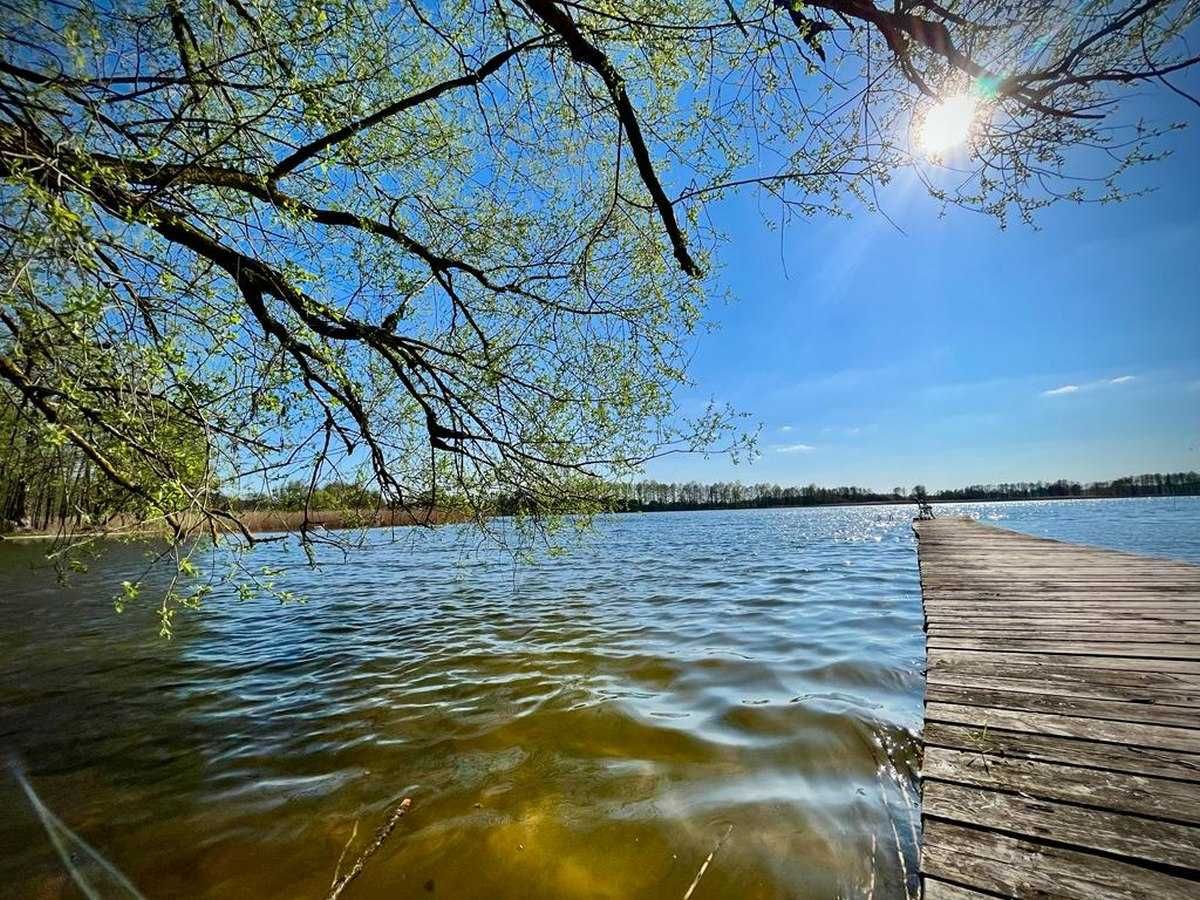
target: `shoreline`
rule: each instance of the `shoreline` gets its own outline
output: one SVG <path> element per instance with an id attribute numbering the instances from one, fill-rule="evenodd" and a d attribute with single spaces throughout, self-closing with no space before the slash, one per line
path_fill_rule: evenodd
<path id="1" fill-rule="evenodd" d="M 339 531 L 394 527 L 420 527 L 467 522 L 467 517 L 446 510 L 429 509 L 416 511 L 396 510 L 332 510 L 310 511 L 306 523 L 311 530 Z M 96 538 L 117 539 L 128 538 L 135 539 L 165 537 L 168 533 L 166 527 L 97 529 L 73 531 L 57 523 L 53 529 L 34 529 L 0 532 L 0 542 L 50 540 L 62 538 L 83 539 Z M 253 509 L 240 511 L 241 520 L 251 534 L 286 534 L 299 533 L 305 521 L 305 512 L 297 510 L 273 510 Z M 219 529 L 220 533 L 237 534 L 239 529 L 226 525 Z"/>
<path id="2" fill-rule="evenodd" d="M 917 506 L 917 501 L 910 499 L 873 499 L 857 501 L 831 501 L 819 503 L 798 503 L 723 505 L 670 505 L 654 508 L 622 510 L 613 510 L 612 514 L 666 512 L 706 512 L 838 507 L 881 506 Z M 942 506 L 988 503 L 1013 503 L 1075 501 L 1082 500 L 1179 499 L 1200 496 L 1200 492 L 1194 493 L 1125 495 L 1104 495 L 1100 494 L 1047 497 L 1013 497 L 1001 498 L 943 499 L 929 498 L 928 502 L 935 506 Z"/>
<path id="3" fill-rule="evenodd" d="M 309 527 L 331 531 L 401 527 L 428 527 L 466 523 L 470 519 L 443 511 L 424 518 L 400 511 L 386 514 L 344 510 L 313 511 L 309 515 Z M 619 509 L 597 514 L 601 516 L 691 512 L 734 512 L 764 510 L 885 506 L 917 506 L 914 500 L 880 499 L 876 500 L 760 505 L 717 505 L 683 506 L 675 505 L 649 509 Z M 32 530 L 0 532 L 0 542 L 28 542 L 64 538 L 137 539 L 163 537 L 165 529 L 110 530 L 72 532 L 60 530 Z M 934 506 L 955 506 L 989 503 L 1020 503 L 1098 500 L 1168 500 L 1200 497 L 1197 493 L 1180 494 L 1126 495 L 1117 496 L 1081 495 L 1058 497 L 1017 497 L 990 499 L 929 500 Z M 248 510 L 244 512 L 248 531 L 257 535 L 300 533 L 301 511 Z M 223 532 L 236 533 L 236 529 L 225 527 Z"/>

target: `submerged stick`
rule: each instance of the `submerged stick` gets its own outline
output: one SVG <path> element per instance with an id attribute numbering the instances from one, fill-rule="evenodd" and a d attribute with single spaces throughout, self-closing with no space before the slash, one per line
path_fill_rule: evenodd
<path id="1" fill-rule="evenodd" d="M 411 798 L 404 798 L 394 809 L 386 822 L 377 832 L 371 843 L 358 858 L 350 869 L 340 881 L 336 881 L 325 900 L 336 900 L 344 890 L 362 871 L 370 857 L 379 849 L 394 829 L 400 818 L 404 816 L 411 806 Z"/>
<path id="2" fill-rule="evenodd" d="M 903 881 L 906 900 L 911 900 L 912 896 L 910 892 L 908 872 L 904 854 L 904 849 L 899 836 L 883 784 L 881 779 L 878 784 L 881 797 L 894 838 L 897 856 Z"/>
<path id="3" fill-rule="evenodd" d="M 91 868 L 98 869 L 103 881 L 107 879 L 109 888 L 118 888 L 120 893 L 135 900 L 144 900 L 143 896 L 126 876 L 94 848 L 73 831 L 47 807 L 26 777 L 18 760 L 13 756 L 9 761 L 10 770 L 29 801 L 32 808 L 39 818 L 69 877 L 88 900 L 101 900 L 106 895 L 110 897 L 117 896 L 112 890 L 105 891 L 95 884 L 96 873 L 86 874 L 81 865 L 91 864 Z"/>
<path id="4" fill-rule="evenodd" d="M 871 834 L 871 854 L 870 873 L 867 894 L 867 900 L 873 900 L 876 880 L 876 861 L 877 841 L 876 836 L 873 831 Z"/>
<path id="5" fill-rule="evenodd" d="M 692 882 L 683 896 L 683 900 L 690 900 L 697 886 L 707 870 L 715 855 L 718 851 L 733 829 L 733 824 L 729 824 L 724 834 L 718 840 L 704 861 Z"/>
<path id="6" fill-rule="evenodd" d="M 342 864 L 351 845 L 354 841 L 358 833 L 359 820 L 356 819 L 351 834 L 343 848 L 339 857 L 330 886 L 330 890 L 336 889 L 341 872 Z"/>

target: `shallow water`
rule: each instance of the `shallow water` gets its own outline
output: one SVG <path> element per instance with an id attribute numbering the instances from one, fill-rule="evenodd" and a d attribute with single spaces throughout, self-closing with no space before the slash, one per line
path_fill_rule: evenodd
<path id="1" fill-rule="evenodd" d="M 918 814 L 913 780 L 922 701 L 923 638 L 910 506 L 613 516 L 567 557 L 516 567 L 493 555 L 466 553 L 460 532 L 410 532 L 345 559 L 331 554 L 314 575 L 295 551 L 265 547 L 254 561 L 289 567 L 287 585 L 308 597 L 302 606 L 215 597 L 201 614 L 180 619 L 173 642 L 158 640 L 150 610 L 111 611 L 112 586 L 144 565 L 144 548 L 120 547 L 64 588 L 28 569 L 36 548 L 0 546 L 0 746 L 15 755 L 49 808 L 152 897 L 324 897 L 343 847 L 359 822 L 352 858 L 402 796 L 415 805 L 345 897 L 682 897 L 715 843 L 725 835 L 695 898 L 901 897 L 914 870 Z M 975 504 L 958 509 L 1022 531 L 1200 561 L 1200 500 Z M 32 811 L 8 774 L 0 774 L 0 884 L 18 896 L 77 897 Z"/>

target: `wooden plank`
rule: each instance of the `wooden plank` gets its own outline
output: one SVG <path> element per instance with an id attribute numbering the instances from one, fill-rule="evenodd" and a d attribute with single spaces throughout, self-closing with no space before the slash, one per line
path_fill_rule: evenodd
<path id="1" fill-rule="evenodd" d="M 929 648 L 1011 650 L 1057 654 L 1078 654 L 1192 660 L 1200 660 L 1200 644 L 1184 644 L 1085 641 L 1065 641 L 976 637 L 963 639 L 942 637 L 930 635 L 927 644 Z"/>
<path id="2" fill-rule="evenodd" d="M 954 608 L 940 608 L 926 604 L 923 611 L 936 619 L 970 619 L 985 623 L 997 618 L 1005 622 L 1044 622 L 1057 619 L 1087 619 L 1098 617 L 1106 622 L 1121 625 L 1150 617 L 1162 617 L 1166 612 L 1162 610 L 1070 610 L 1046 607 L 1039 610 L 1016 610 L 1006 607 L 995 610 L 982 610 L 970 607 Z M 1198 616 L 1179 617 L 1191 627 L 1200 620 Z"/>
<path id="3" fill-rule="evenodd" d="M 975 583 L 996 581 L 1012 572 L 1011 553 L 1021 553 L 1020 577 L 1027 581 L 1062 575 L 1072 580 L 1087 580 L 1109 575 L 1119 582 L 1127 582 L 1137 575 L 1145 575 L 1156 583 L 1187 584 L 1200 583 L 1200 577 L 1195 576 L 1184 564 L 1182 569 L 1160 560 L 1139 559 L 1110 561 L 1105 553 L 1061 554 L 1062 558 L 1048 557 L 1034 557 L 1017 546 L 996 554 L 954 554 L 941 563 L 926 563 L 921 572 L 927 579 L 952 581 L 959 575 L 958 568 L 963 565 L 970 565 Z"/>
<path id="4" fill-rule="evenodd" d="M 1098 587 L 1091 585 L 1077 585 L 1061 582 L 1027 583 L 1016 576 L 1002 583 L 986 585 L 980 583 L 947 585 L 922 579 L 922 587 L 928 599 L 935 600 L 940 598 L 948 602 L 996 602 L 1045 603 L 1056 597 L 1065 597 L 1097 603 L 1140 601 L 1178 602 L 1191 603 L 1194 599 L 1193 592 L 1165 588 L 1152 581 L 1144 579 L 1135 585 L 1118 588 L 1106 580 Z"/>
<path id="5" fill-rule="evenodd" d="M 969 627 L 976 623 L 981 627 L 1037 626 L 1087 629 L 1098 627 L 1111 629 L 1115 625 L 1128 630 L 1193 628 L 1200 618 L 1151 613 L 1124 614 L 1120 611 L 1108 610 L 1095 611 L 1079 610 L 1049 610 L 1042 612 L 964 610 L 960 613 L 949 613 L 930 608 L 926 616 L 926 624 L 931 629 L 937 627 Z"/>
<path id="6" fill-rule="evenodd" d="M 924 611 L 934 616 L 953 616 L 1050 617 L 1085 617 L 1088 613 L 1111 621 L 1115 619 L 1171 616 L 1193 621 L 1200 617 L 1200 605 L 1192 601 L 1193 594 L 1189 593 L 1184 600 L 1173 600 L 1144 595 L 1132 595 L 1123 599 L 1098 599 L 1093 596 L 1075 594 L 1052 597 L 1044 594 L 1038 601 L 979 597 L 925 597 L 923 604 Z"/>
<path id="7" fill-rule="evenodd" d="M 1169 602 L 1144 600 L 1103 603 L 1076 602 L 1069 604 L 1042 602 L 1036 603 L 995 603 L 990 601 L 958 602 L 925 601 L 924 608 L 929 615 L 961 618 L 967 616 L 1033 617 L 1037 618 L 1080 617 L 1087 615 L 1099 616 L 1108 621 L 1154 616 L 1173 615 L 1193 622 L 1200 617 L 1200 606 L 1183 608 L 1179 606 L 1172 606 Z"/>
<path id="8" fill-rule="evenodd" d="M 945 568 L 940 569 L 924 564 L 920 571 L 923 584 L 933 588 L 943 587 L 955 590 L 1003 590 L 1011 583 L 1028 585 L 1050 581 L 1055 588 L 1068 588 L 1073 584 L 1099 582 L 1114 590 L 1130 587 L 1135 590 L 1151 589 L 1172 591 L 1181 586 L 1194 587 L 1200 583 L 1200 578 L 1162 574 L 1150 569 L 1140 569 L 1124 564 L 1114 569 L 1106 570 L 1096 565 L 1092 557 L 1084 557 L 1059 570 L 1044 569 L 1039 572 L 1030 564 L 1018 547 L 1005 556 L 1008 564 L 990 571 L 983 571 L 979 562 L 967 557 L 953 558 Z M 970 582 L 961 580 L 961 571 L 968 567 L 972 570 Z M 1013 557 L 1019 557 L 1021 568 L 1013 568 Z"/>
<path id="9" fill-rule="evenodd" d="M 1062 801 L 1169 820 L 1185 824 L 1200 825 L 1200 783 L 1108 771 L 1100 778 L 1094 770 L 1064 763 L 1051 763 L 934 746 L 927 748 L 922 765 L 921 776 L 924 783 L 939 780 L 1016 793 L 1030 797 Z"/>
<path id="10" fill-rule="evenodd" d="M 1193 597 L 1198 585 L 1181 583 L 1169 583 L 1145 578 L 1121 582 L 1103 576 L 1090 580 L 1040 579 L 1029 580 L 1010 576 L 993 582 L 974 582 L 970 588 L 959 586 L 950 587 L 924 581 L 923 585 L 930 599 L 958 600 L 963 602 L 989 600 L 997 601 L 1009 596 L 1020 602 L 1049 602 L 1064 599 L 1089 600 L 1093 602 L 1117 602 L 1154 600 L 1173 602 Z"/>
<path id="11" fill-rule="evenodd" d="M 1032 584 L 1016 576 L 995 585 L 979 583 L 949 585 L 925 578 L 921 582 L 927 598 L 961 602 L 999 602 L 1009 598 L 1012 602 L 1043 603 L 1049 598 L 1068 597 L 1098 603 L 1136 601 L 1189 602 L 1189 591 L 1178 590 L 1173 586 L 1164 586 L 1146 578 L 1136 584 L 1119 586 L 1106 579 L 1101 581 L 1099 585 L 1044 581 Z"/>
<path id="12" fill-rule="evenodd" d="M 1009 590 L 1027 591 L 1036 584 L 1048 584 L 1055 591 L 1069 591 L 1079 584 L 1099 584 L 1096 591 L 1103 596 L 1119 596 L 1131 589 L 1135 591 L 1160 592 L 1166 595 L 1176 594 L 1181 586 L 1194 588 L 1200 582 L 1200 578 L 1166 578 L 1143 572 L 1134 574 L 1128 566 L 1122 567 L 1123 575 L 1106 577 L 1079 575 L 1091 569 L 1093 563 L 1086 558 L 1072 564 L 1074 570 L 1055 573 L 1047 572 L 1034 576 L 1029 575 L 1025 567 L 1025 558 L 1019 548 L 1014 548 L 1006 557 L 1009 563 L 1001 573 L 989 575 L 977 574 L 974 563 L 969 559 L 956 559 L 948 569 L 941 571 L 931 569 L 922 559 L 919 572 L 922 585 L 926 589 L 965 594 L 972 593 L 1006 595 Z M 962 572 L 971 569 L 970 580 L 963 580 Z M 1021 568 L 1015 566 L 1019 561 Z"/>
<path id="13" fill-rule="evenodd" d="M 994 900 L 994 895 L 984 894 L 935 878 L 925 878 L 923 884 L 923 892 L 924 900 Z"/>
<path id="14" fill-rule="evenodd" d="M 1015 579 L 1004 588 L 984 590 L 978 587 L 949 589 L 923 583 L 923 595 L 927 603 L 977 607 L 990 605 L 997 606 L 1011 605 L 1035 608 L 1067 603 L 1102 607 L 1125 605 L 1157 605 L 1167 608 L 1176 607 L 1194 611 L 1196 604 L 1194 592 L 1168 592 L 1155 590 L 1145 583 L 1137 590 L 1107 593 L 1104 589 L 1078 588 L 1063 586 L 1027 586 Z"/>
<path id="15" fill-rule="evenodd" d="M 969 653 L 953 656 L 938 653 L 928 664 L 928 677 L 933 680 L 942 679 L 951 681 L 972 676 L 991 678 L 1030 679 L 1043 684 L 1064 683 L 1106 684 L 1151 688 L 1192 693 L 1200 691 L 1200 673 L 1148 671 L 1120 666 L 1108 666 L 1097 664 L 1076 664 L 1083 657 L 1042 657 L 1047 661 L 1033 665 L 1022 663 L 1012 664 L 1008 658 L 1012 654 Z M 1096 658 L 1100 663 L 1128 661 L 1121 658 L 1102 657 Z"/>
<path id="16" fill-rule="evenodd" d="M 1179 869 L 1200 869 L 1200 829 L 1194 826 L 1125 814 L 949 782 L 932 781 L 923 786 L 923 807 L 925 815 L 1019 835 L 1028 839 L 1047 839 L 1079 849 L 1094 850 L 1135 860 L 1143 860 Z"/>
<path id="17" fill-rule="evenodd" d="M 980 706 L 927 702 L 926 707 L 926 720 L 973 726 L 980 728 L 1000 728 L 1011 731 L 1099 740 L 1133 746 L 1177 750 L 1192 753 L 1200 753 L 1200 730 L 1152 724 L 1121 722 Z"/>
<path id="18" fill-rule="evenodd" d="M 955 558 L 943 569 L 936 569 L 921 560 L 920 579 L 925 588 L 964 592 L 1003 592 L 1014 586 L 1027 588 L 1037 584 L 1047 583 L 1055 590 L 1069 590 L 1080 584 L 1099 584 L 1104 593 L 1118 594 L 1129 588 L 1136 591 L 1149 590 L 1175 594 L 1180 587 L 1194 587 L 1200 583 L 1200 578 L 1163 576 L 1147 570 L 1138 571 L 1128 565 L 1122 565 L 1119 572 L 1101 570 L 1090 557 L 1081 559 L 1058 571 L 1032 572 L 1020 548 L 1014 548 L 1006 555 L 1007 565 L 990 573 L 980 570 L 978 563 L 969 558 Z M 962 571 L 970 569 L 970 580 L 963 580 Z"/>
<path id="19" fill-rule="evenodd" d="M 1156 618 L 1140 615 L 1124 615 L 1113 613 L 1088 615 L 1079 611 L 1073 614 L 1036 615 L 1013 613 L 986 615 L 969 612 L 957 615 L 944 615 L 930 610 L 925 624 L 928 632 L 953 633 L 1003 632 L 1037 630 L 1042 633 L 1054 633 L 1058 636 L 1090 640 L 1120 639 L 1125 636 L 1149 633 L 1175 635 L 1183 642 L 1196 642 L 1196 620 Z"/>
<path id="20" fill-rule="evenodd" d="M 926 747 L 943 747 L 975 753 L 986 753 L 991 761 L 997 757 L 1025 759 L 1072 764 L 1099 770 L 1099 778 L 1107 777 L 1104 773 L 1112 772 L 1153 776 L 1200 783 L 1200 755 L 1179 751 L 1146 748 L 1082 739 L 989 728 L 985 730 L 973 726 L 948 723 L 928 722 L 923 735 Z"/>
<path id="21" fill-rule="evenodd" d="M 1192 710 L 1193 721 L 1200 718 L 1200 687 L 1177 686 L 1165 687 L 1157 684 L 1129 683 L 1122 680 L 1120 676 L 1139 675 L 1151 675 L 1155 673 L 1108 673 L 1101 670 L 1091 670 L 1092 679 L 1068 675 L 1049 677 L 1042 671 L 1043 677 L 1014 678 L 994 673 L 1012 671 L 1001 669 L 983 673 L 960 671 L 948 673 L 943 670 L 931 670 L 927 675 L 927 685 L 966 688 L 995 689 L 1020 693 L 1043 694 L 1056 697 L 1116 701 L 1128 703 L 1184 707 Z M 1063 669 L 1067 673 L 1078 670 Z"/>
<path id="22" fill-rule="evenodd" d="M 1200 691 L 1200 671 L 1155 671 L 1128 665 L 1139 661 L 1124 658 L 1102 657 L 1023 656 L 1019 654 L 1003 653 L 938 651 L 931 653 L 927 666 L 929 677 L 957 678 L 976 674 L 988 677 L 1009 677 L 1030 678 L 1041 681 L 1077 681 L 1158 687 L 1170 690 Z"/>
<path id="23" fill-rule="evenodd" d="M 1166 598 L 1173 599 L 1196 590 L 1198 583 L 1176 580 L 1169 581 L 1144 575 L 1128 574 L 1119 577 L 1110 574 L 1100 573 L 1087 577 L 1049 573 L 1036 577 L 1007 573 L 986 579 L 974 577 L 969 588 L 926 577 L 923 583 L 933 596 L 1002 594 L 1024 591 L 1049 591 L 1051 596 L 1074 594 L 1100 595 L 1117 599 L 1132 599 L 1125 595 L 1151 593 Z"/>
<path id="24" fill-rule="evenodd" d="M 926 697 L 927 702 L 1003 708 L 1008 710 L 1050 713 L 1063 716 L 1119 722 L 1136 722 L 1176 726 L 1181 728 L 1196 729 L 1200 724 L 1200 714 L 1194 709 L 1183 706 L 1083 698 L 1058 694 L 1009 691 L 996 688 L 983 688 L 965 684 L 951 685 L 935 683 L 927 686 Z"/>
<path id="25" fill-rule="evenodd" d="M 1200 580 L 1156 577 L 1152 572 L 1132 570 L 1125 566 L 1119 571 L 1106 571 L 1092 568 L 1082 569 L 1088 563 L 1079 563 L 1076 570 L 1065 569 L 1060 571 L 1044 570 L 1040 572 L 1001 570 L 989 575 L 974 569 L 969 586 L 959 581 L 957 571 L 941 574 L 922 571 L 922 583 L 931 591 L 962 592 L 997 592 L 1044 587 L 1056 592 L 1068 593 L 1084 587 L 1101 591 L 1106 595 L 1118 596 L 1124 593 L 1153 591 L 1167 596 L 1194 589 L 1200 584 Z M 972 565 L 968 559 L 956 563 L 955 569 Z"/>
<path id="26" fill-rule="evenodd" d="M 1121 627 L 1130 631 L 1114 631 L 1114 623 L 1080 623 L 1073 628 L 1070 624 L 1055 621 L 1021 620 L 990 620 L 976 619 L 977 625 L 972 627 L 935 622 L 927 623 L 927 636 L 959 639 L 974 636 L 993 638 L 1052 640 L 1065 643 L 1072 641 L 1102 641 L 1197 644 L 1197 639 L 1191 630 L 1196 624 L 1145 623 L 1135 624 L 1122 622 Z"/>
<path id="27" fill-rule="evenodd" d="M 1092 626 L 1097 630 L 1039 627 L 1026 623 L 1021 625 L 1014 624 L 1007 627 L 998 627 L 983 625 L 974 628 L 930 626 L 926 631 L 930 638 L 946 638 L 956 640 L 979 637 L 992 641 L 1033 640 L 1052 641 L 1065 644 L 1077 642 L 1159 643 L 1200 645 L 1195 635 L 1167 626 L 1155 630 L 1140 629 L 1124 633 Z"/>
<path id="28" fill-rule="evenodd" d="M 943 648 L 928 650 L 928 666 L 932 667 L 944 660 L 988 660 L 1003 661 L 1013 672 L 1018 665 L 1035 674 L 1043 668 L 1071 667 L 1187 674 L 1200 674 L 1200 661 L 1184 660 L 1147 659 L 1108 656 L 1047 654 L 995 651 L 997 650 Z"/>
<path id="29" fill-rule="evenodd" d="M 931 602 L 966 604 L 998 604 L 1006 602 L 1032 605 L 1071 601 L 1095 604 L 1148 603 L 1195 605 L 1194 587 L 1189 590 L 1166 590 L 1144 578 L 1137 586 L 1118 590 L 1106 586 L 1112 583 L 1104 579 L 1101 585 L 1054 582 L 1027 583 L 1016 576 L 1003 583 L 990 588 L 976 583 L 968 587 L 961 583 L 951 586 L 922 580 L 923 595 Z"/>
<path id="30" fill-rule="evenodd" d="M 927 897 L 954 900 L 976 897 L 1200 897 L 1200 567 L 1066 544 L 962 520 L 916 522 L 927 652 L 921 877 Z"/>
<path id="31" fill-rule="evenodd" d="M 1116 604 L 1095 604 L 1087 608 L 1074 605 L 1069 608 L 1041 605 L 1018 609 L 1009 604 L 996 604 L 994 608 L 980 604 L 968 604 L 956 609 L 945 609 L 926 603 L 927 623 L 962 623 L 965 617 L 984 623 L 992 621 L 1016 621 L 1059 622 L 1069 624 L 1093 622 L 1111 624 L 1115 621 L 1122 626 L 1135 626 L 1140 623 L 1155 624 L 1190 625 L 1200 621 L 1200 604 L 1194 614 L 1180 608 L 1182 604 L 1163 604 L 1161 609 L 1127 609 Z"/>
<path id="32" fill-rule="evenodd" d="M 969 881 L 976 888 L 1003 897 L 1062 898 L 1066 900 L 1196 900 L 1197 882 L 1132 863 L 1095 854 L 1017 838 L 1007 835 L 932 819 L 925 825 L 921 859 L 921 871 L 936 878 L 959 882 Z"/>
<path id="33" fill-rule="evenodd" d="M 944 583 L 948 586 L 965 588 L 998 587 L 1002 589 L 1007 579 L 1015 579 L 1028 584 L 1049 580 L 1064 585 L 1101 581 L 1114 587 L 1127 586 L 1139 589 L 1146 583 L 1159 587 L 1195 586 L 1200 583 L 1200 578 L 1180 574 L 1160 572 L 1155 568 L 1134 566 L 1125 563 L 1110 567 L 1098 565 L 1093 557 L 1081 557 L 1060 568 L 1037 567 L 1017 548 L 1013 548 L 1011 555 L 1005 554 L 1006 564 L 989 568 L 979 560 L 966 556 L 957 557 L 942 568 L 925 565 L 921 571 L 922 579 L 933 586 Z M 971 567 L 972 578 L 969 583 L 959 581 L 961 567 Z M 1012 556 L 1020 555 L 1021 569 L 1013 569 Z"/>
<path id="34" fill-rule="evenodd" d="M 1085 615 L 1066 616 L 1062 614 L 1040 615 L 1028 615 L 967 613 L 958 615 L 946 615 L 930 611 L 926 616 L 927 631 L 967 628 L 963 623 L 967 616 L 981 628 L 994 629 L 1023 629 L 1034 628 L 1060 629 L 1077 627 L 1086 631 L 1101 628 L 1112 628 L 1115 620 L 1121 628 L 1156 633 L 1161 631 L 1171 633 L 1182 629 L 1192 632 L 1200 628 L 1200 619 L 1170 618 L 1165 617 Z"/>

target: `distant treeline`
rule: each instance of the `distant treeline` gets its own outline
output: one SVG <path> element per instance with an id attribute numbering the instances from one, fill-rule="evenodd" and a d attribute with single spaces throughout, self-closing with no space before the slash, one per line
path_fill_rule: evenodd
<path id="1" fill-rule="evenodd" d="M 309 483 L 293 479 L 269 490 L 219 498 L 218 503 L 233 512 L 240 513 L 251 511 L 279 511 L 296 512 L 304 510 L 377 510 L 383 505 L 379 492 L 359 484 L 340 481 L 333 481 L 311 489 Z"/>
<path id="2" fill-rule="evenodd" d="M 1081 497 L 1124 497 L 1200 495 L 1200 473 L 1194 472 L 1141 474 L 1104 482 L 1083 483 L 1067 480 L 972 485 L 929 493 L 924 485 L 894 488 L 887 494 L 857 486 L 822 487 L 814 484 L 803 486 L 784 486 L 768 483 L 717 482 L 713 483 L 645 481 L 613 486 L 611 505 L 615 511 L 762 508 L 766 507 L 909 502 L 925 497 L 934 502 L 1043 499 Z M 226 503 L 232 511 L 271 510 L 298 511 L 307 507 L 312 510 L 375 510 L 382 504 L 378 493 L 365 487 L 336 481 L 316 488 L 310 496 L 308 484 L 297 481 L 285 483 L 274 490 L 227 499 Z M 499 497 L 494 511 L 499 514 L 511 512 L 515 502 Z M 454 508 L 453 497 L 441 498 L 448 508 Z"/>
<path id="3" fill-rule="evenodd" d="M 983 484 L 930 492 L 921 484 L 884 493 L 861 487 L 782 486 L 770 483 L 642 481 L 613 487 L 607 507 L 615 512 L 733 509 L 883 503 L 941 502 L 1200 495 L 1200 472 L 1142 474 L 1103 482 L 1082 483 L 1069 480 Z M 0 458 L 0 533 L 11 530 L 52 531 L 64 527 L 106 527 L 121 522 L 122 508 L 105 480 L 98 477 L 86 460 L 66 448 L 11 442 L 9 456 Z M 414 497 L 404 510 L 389 509 L 378 492 L 360 484 L 335 481 L 310 489 L 308 482 L 290 481 L 269 490 L 247 494 L 216 496 L 216 505 L 238 515 L 253 530 L 285 530 L 297 527 L 302 520 L 331 527 L 462 520 L 469 517 L 455 497 L 444 494 L 437 499 Z M 499 497 L 485 515 L 504 515 L 529 510 L 519 498 Z M 52 466 L 48 454 L 57 455 Z"/>
<path id="4" fill-rule="evenodd" d="M 860 487 L 783 486 L 765 483 L 719 482 L 715 483 L 643 481 L 619 488 L 613 505 L 620 511 L 759 508 L 847 504 L 913 502 L 925 498 L 935 502 L 1050 499 L 1054 498 L 1171 496 L 1200 495 L 1200 473 L 1155 473 L 1124 477 L 1112 481 L 1084 483 L 1067 480 L 972 485 L 961 488 L 928 492 L 924 485 L 893 488 L 891 492 L 883 493 Z"/>
<path id="5" fill-rule="evenodd" d="M 1027 482 L 975 485 L 957 489 L 943 490 L 931 496 L 934 500 L 947 502 L 954 501 L 1030 499 L 1064 497 L 1131 497 L 1200 495 L 1200 472 L 1189 471 L 1173 473 L 1150 473 L 1085 484 L 1061 479 L 1054 482 Z"/>

